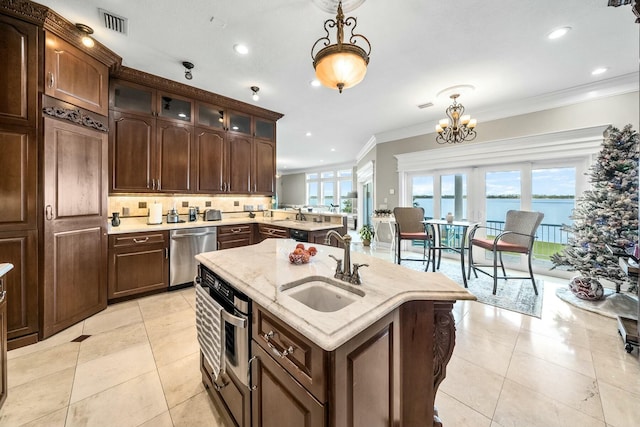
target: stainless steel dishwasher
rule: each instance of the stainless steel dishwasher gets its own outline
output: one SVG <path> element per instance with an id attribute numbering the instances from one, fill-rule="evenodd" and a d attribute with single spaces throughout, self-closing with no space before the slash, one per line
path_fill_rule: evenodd
<path id="1" fill-rule="evenodd" d="M 169 289 L 190 286 L 193 284 L 194 277 L 198 274 L 197 263 L 194 256 L 200 253 L 217 250 L 217 227 L 198 227 L 196 228 L 175 229 L 170 232 L 170 280 Z"/>

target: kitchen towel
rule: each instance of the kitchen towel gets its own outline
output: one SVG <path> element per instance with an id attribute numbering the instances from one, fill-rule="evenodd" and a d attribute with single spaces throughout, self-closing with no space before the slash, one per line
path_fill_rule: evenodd
<path id="1" fill-rule="evenodd" d="M 149 209 L 148 219 L 147 223 L 150 224 L 162 224 L 162 204 L 160 203 L 151 203 Z"/>
<path id="2" fill-rule="evenodd" d="M 225 368 L 224 363 L 224 326 L 222 318 L 222 306 L 215 301 L 209 294 L 208 289 L 196 283 L 196 317 L 197 339 L 200 345 L 202 353 L 214 372 L 214 380 L 219 377 L 220 372 L 224 372 Z"/>

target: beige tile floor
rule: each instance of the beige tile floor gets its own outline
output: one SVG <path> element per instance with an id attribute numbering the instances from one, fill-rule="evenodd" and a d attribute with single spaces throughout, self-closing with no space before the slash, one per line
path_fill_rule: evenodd
<path id="1" fill-rule="evenodd" d="M 563 280 L 545 277 L 545 292 L 542 318 L 538 319 L 475 302 L 456 303 L 454 310 L 457 326 L 457 344 L 436 402 L 445 425 L 451 427 L 636 427 L 640 425 L 640 364 L 637 350 L 630 355 L 624 351 L 614 320 L 574 308 L 555 297 L 554 287 L 565 284 Z M 198 347 L 195 335 L 193 288 L 108 306 L 106 310 L 42 342 L 9 352 L 8 370 L 9 396 L 0 413 L 0 426 L 150 426 L 223 426 L 203 387 L 198 367 Z M 380 258 L 391 260 L 391 253 L 385 247 L 369 251 Z M 71 341 L 82 334 L 92 335 L 81 343 Z M 363 250 L 359 243 L 354 243 L 354 250 Z"/>

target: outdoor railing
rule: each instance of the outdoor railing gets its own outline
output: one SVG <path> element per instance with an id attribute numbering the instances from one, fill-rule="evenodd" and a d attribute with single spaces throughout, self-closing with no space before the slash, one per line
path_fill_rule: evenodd
<path id="1" fill-rule="evenodd" d="M 569 233 L 563 229 L 563 224 L 551 224 L 541 223 L 536 232 L 536 239 L 534 243 L 534 257 L 541 260 L 548 260 L 552 254 L 561 251 L 568 241 Z M 486 235 L 490 237 L 495 236 L 503 231 L 505 221 L 489 220 L 486 223 Z M 461 238 L 458 228 L 453 228 L 450 233 L 447 230 L 441 237 L 449 240 L 449 244 L 453 243 L 458 246 Z M 415 241 L 412 246 L 422 246 L 424 241 Z M 431 219 L 429 216 L 424 219 Z"/>

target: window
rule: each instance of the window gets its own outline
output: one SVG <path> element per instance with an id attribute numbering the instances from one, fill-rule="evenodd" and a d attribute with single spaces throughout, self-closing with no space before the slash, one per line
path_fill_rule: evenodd
<path id="1" fill-rule="evenodd" d="M 339 170 L 330 170 L 306 174 L 307 201 L 307 205 L 311 206 L 338 207 L 341 212 L 352 213 L 354 200 L 347 197 L 353 188 L 353 174 L 352 169 L 341 169 Z"/>

